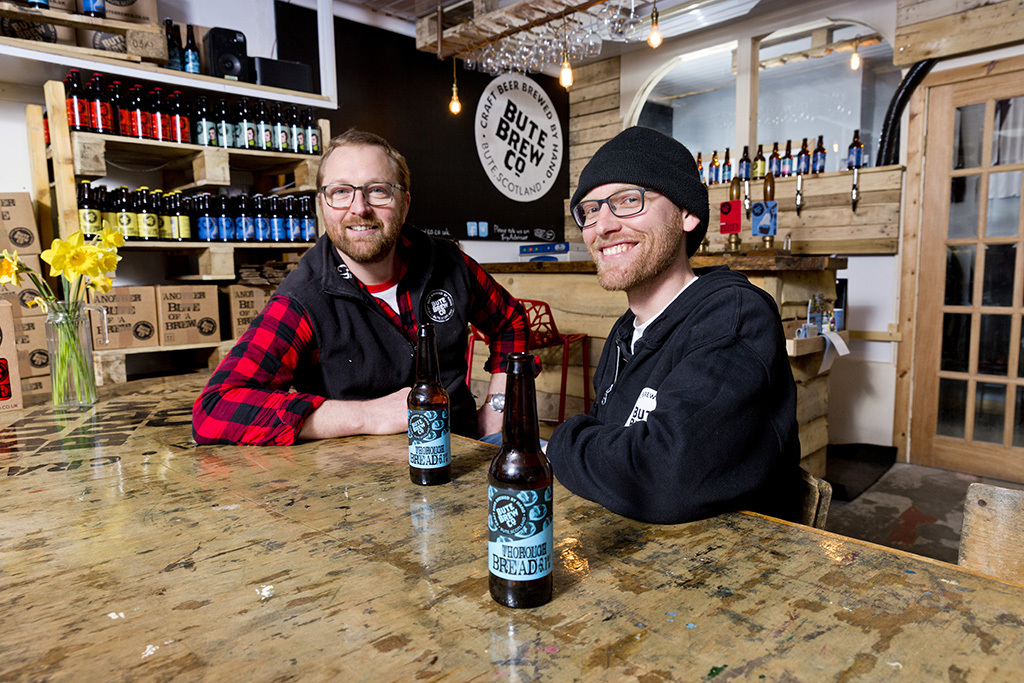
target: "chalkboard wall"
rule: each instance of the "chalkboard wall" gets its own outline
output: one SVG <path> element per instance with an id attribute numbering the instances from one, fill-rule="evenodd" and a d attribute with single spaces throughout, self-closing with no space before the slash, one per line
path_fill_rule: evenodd
<path id="1" fill-rule="evenodd" d="M 480 221 L 537 235 L 539 230 L 556 242 L 564 237 L 564 201 L 568 196 L 568 94 L 553 77 L 530 75 L 548 93 L 561 124 L 564 140 L 562 165 L 553 188 L 539 199 L 524 204 L 507 198 L 490 182 L 479 160 L 474 139 L 474 116 L 478 101 L 492 77 L 464 69 L 460 60 L 456 76 L 463 112 L 455 117 L 448 110 L 452 81 L 452 61 L 439 62 L 435 55 L 415 50 L 415 39 L 335 17 L 335 40 L 339 103 L 337 111 L 318 110 L 317 116 L 329 119 L 335 135 L 353 126 L 382 135 L 406 157 L 411 171 L 411 207 L 407 222 L 433 233 L 464 239 L 468 221 Z M 315 11 L 279 2 L 275 3 L 279 58 L 313 65 L 313 83 L 319 83 Z M 491 239 L 500 239 L 501 229 L 491 231 Z"/>

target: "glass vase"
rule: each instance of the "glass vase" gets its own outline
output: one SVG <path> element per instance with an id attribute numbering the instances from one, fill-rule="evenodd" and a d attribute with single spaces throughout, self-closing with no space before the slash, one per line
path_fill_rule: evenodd
<path id="1" fill-rule="evenodd" d="M 103 316 L 103 329 L 106 333 L 106 312 L 104 307 L 79 301 L 73 302 L 54 301 L 48 303 L 48 307 L 45 327 L 48 347 L 52 382 L 52 398 L 54 407 L 63 408 L 91 405 L 96 402 L 96 381 L 94 369 L 92 340 L 87 309 L 99 310 Z"/>

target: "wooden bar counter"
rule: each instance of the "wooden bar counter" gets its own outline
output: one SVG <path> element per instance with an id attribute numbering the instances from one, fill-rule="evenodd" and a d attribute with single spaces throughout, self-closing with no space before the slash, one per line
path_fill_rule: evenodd
<path id="1" fill-rule="evenodd" d="M 68 414 L 34 406 L 7 416 L 0 430 L 0 680 L 243 680 L 444 681 L 891 680 L 1016 681 L 1024 667 L 1024 589 L 922 558 L 760 516 L 736 512 L 689 524 L 661 526 L 628 521 L 555 485 L 555 599 L 545 607 L 521 612 L 500 607 L 488 597 L 486 561 L 486 468 L 494 448 L 454 438 L 454 482 L 423 489 L 408 482 L 404 435 L 331 440 L 288 447 L 195 446 L 190 437 L 190 407 L 206 376 L 198 375 L 104 387 L 99 405 Z"/>

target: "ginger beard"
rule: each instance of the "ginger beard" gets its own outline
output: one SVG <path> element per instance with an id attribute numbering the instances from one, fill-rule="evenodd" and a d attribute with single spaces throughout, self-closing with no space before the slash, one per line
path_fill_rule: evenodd
<path id="1" fill-rule="evenodd" d="M 650 283 L 676 263 L 685 247 L 686 233 L 682 228 L 683 212 L 674 206 L 671 216 L 662 223 L 642 232 L 632 231 L 626 236 L 621 231 L 606 239 L 596 237 L 588 246 L 589 253 L 596 266 L 600 286 L 609 291 L 628 291 Z M 620 255 L 605 256 L 601 251 L 604 246 L 623 243 L 624 241 L 634 243 L 627 251 Z"/>
<path id="2" fill-rule="evenodd" d="M 341 253 L 358 263 L 365 264 L 379 263 L 389 256 L 395 245 L 404 221 L 405 211 L 397 201 L 396 206 L 389 211 L 390 215 L 383 219 L 371 213 L 367 216 L 354 216 L 350 214 L 340 221 L 335 222 L 327 221 L 327 233 L 332 242 Z"/>

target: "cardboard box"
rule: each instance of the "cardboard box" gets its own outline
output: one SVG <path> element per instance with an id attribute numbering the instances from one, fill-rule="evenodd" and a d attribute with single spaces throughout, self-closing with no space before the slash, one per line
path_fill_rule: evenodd
<path id="1" fill-rule="evenodd" d="M 21 256 L 27 254 L 38 254 L 42 251 L 39 234 L 37 227 L 34 208 L 30 195 L 23 192 L 14 193 L 0 193 L 0 249 L 15 251 Z"/>
<path id="2" fill-rule="evenodd" d="M 276 289 L 272 287 L 262 287 L 236 284 L 220 288 L 227 296 L 227 303 L 226 310 L 232 339 L 238 339 L 248 328 L 252 322 L 264 308 Z"/>
<path id="3" fill-rule="evenodd" d="M 15 339 L 20 373 L 22 378 L 49 375 L 50 369 L 49 355 L 45 328 L 45 316 L 37 316 L 18 319 L 14 321 Z"/>
<path id="4" fill-rule="evenodd" d="M 591 259 L 585 244 L 573 242 L 554 242 L 550 243 L 528 244 L 520 245 L 519 262 L 540 261 L 587 261 Z"/>
<path id="5" fill-rule="evenodd" d="M 19 409 L 23 406 L 22 399 L 21 379 L 18 364 L 12 308 L 8 302 L 0 300 L 0 413 Z"/>
<path id="6" fill-rule="evenodd" d="M 0 20 L 0 33 L 5 36 L 54 44 L 69 45 L 75 45 L 75 32 L 73 28 L 5 17 Z M 51 10 L 71 12 L 75 12 L 76 0 L 50 0 L 49 5 Z"/>
<path id="7" fill-rule="evenodd" d="M 30 307 L 28 304 L 36 297 L 40 296 L 40 292 L 35 288 L 31 280 L 27 276 L 22 276 L 22 286 L 18 288 L 11 285 L 0 285 L 0 300 L 9 302 L 12 306 L 12 312 L 15 320 L 27 317 L 45 317 L 45 313 L 37 306 Z M 41 264 L 49 273 L 49 266 L 41 263 L 39 255 L 23 255 L 19 253 L 21 260 L 38 274 L 42 274 Z"/>
<path id="8" fill-rule="evenodd" d="M 47 395 L 52 392 L 52 378 L 48 375 L 43 376 L 32 377 L 21 380 L 22 393 L 23 397 L 43 394 Z"/>
<path id="9" fill-rule="evenodd" d="M 97 350 L 154 347 L 158 345 L 158 330 L 156 289 L 152 286 L 123 286 L 112 288 L 109 293 L 103 294 L 93 291 L 89 293 L 90 303 L 104 306 L 107 313 L 107 332 L 109 343 L 103 344 L 103 330 L 102 315 L 95 311 L 90 311 L 93 342 L 93 348 Z"/>
<path id="10" fill-rule="evenodd" d="M 131 23 L 158 24 L 157 0 L 119 0 L 106 3 L 106 14 L 107 18 Z M 76 33 L 78 46 L 92 49 L 122 53 L 126 52 L 126 40 L 124 34 L 115 34 L 92 30 L 78 29 Z M 78 0 L 79 12 L 81 9 L 81 0 Z"/>
<path id="11" fill-rule="evenodd" d="M 216 285 L 176 286 L 157 285 L 156 289 L 158 309 L 159 339 L 160 346 L 170 346 L 216 342 L 221 341 L 217 289 Z"/>

